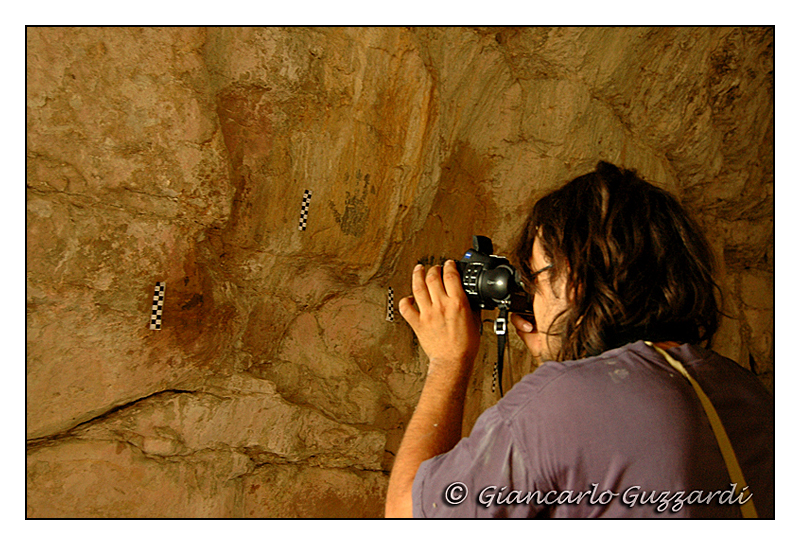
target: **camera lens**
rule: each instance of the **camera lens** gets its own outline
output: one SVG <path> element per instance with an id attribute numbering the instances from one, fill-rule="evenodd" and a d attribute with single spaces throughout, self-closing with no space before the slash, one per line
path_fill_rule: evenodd
<path id="1" fill-rule="evenodd" d="M 501 266 L 495 269 L 484 270 L 479 281 L 479 293 L 483 299 L 489 298 L 499 301 L 507 299 L 509 295 L 509 288 L 514 278 L 513 272 L 505 266 Z"/>

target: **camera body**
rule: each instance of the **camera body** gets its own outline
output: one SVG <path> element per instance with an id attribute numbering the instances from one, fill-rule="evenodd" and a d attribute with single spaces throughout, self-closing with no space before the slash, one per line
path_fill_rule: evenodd
<path id="1" fill-rule="evenodd" d="M 473 235 L 473 248 L 466 251 L 463 257 L 456 265 L 461 276 L 462 285 L 474 310 L 482 309 L 491 310 L 499 307 L 508 309 L 512 312 L 529 316 L 533 316 L 532 298 L 525 290 L 519 273 L 505 257 L 493 255 L 493 245 L 491 240 L 486 236 Z"/>

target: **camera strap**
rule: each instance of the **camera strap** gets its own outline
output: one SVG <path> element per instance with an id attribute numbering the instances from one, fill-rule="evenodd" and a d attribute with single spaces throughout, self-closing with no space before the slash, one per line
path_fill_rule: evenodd
<path id="1" fill-rule="evenodd" d="M 494 323 L 494 331 L 497 336 L 498 357 L 494 367 L 493 373 L 492 392 L 496 392 L 499 386 L 501 398 L 503 395 L 502 382 L 503 362 L 507 337 L 508 311 L 508 307 L 504 305 L 498 305 L 499 314 Z"/>
<path id="2" fill-rule="evenodd" d="M 699 384 L 678 360 L 674 359 L 668 352 L 649 341 L 644 342 L 657 352 L 677 371 L 689 381 L 700 401 L 717 440 L 720 450 L 729 473 L 731 481 L 736 487 L 736 492 L 741 496 L 748 487 L 746 483 L 742 470 L 723 424 L 714 406 Z M 742 504 L 740 502 L 740 507 L 743 518 L 758 518 L 753 499 Z"/>

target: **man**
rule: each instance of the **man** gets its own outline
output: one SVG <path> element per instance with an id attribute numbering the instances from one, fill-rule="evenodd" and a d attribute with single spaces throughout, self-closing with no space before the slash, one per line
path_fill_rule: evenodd
<path id="1" fill-rule="evenodd" d="M 399 301 L 400 312 L 413 329 L 430 361 L 426 382 L 396 458 L 387 493 L 386 517 L 705 517 L 774 516 L 774 412 L 771 397 L 753 374 L 700 345 L 709 343 L 719 323 L 711 254 L 708 244 L 673 196 L 608 163 L 600 163 L 595 171 L 578 178 L 540 200 L 532 210 L 518 244 L 516 258 L 533 301 L 534 324 L 515 314 L 511 320 L 528 349 L 544 363 L 480 416 L 469 438 L 460 438 L 466 385 L 479 347 L 479 317 L 472 312 L 453 261 L 427 271 L 419 264 L 412 274 L 412 296 Z"/>

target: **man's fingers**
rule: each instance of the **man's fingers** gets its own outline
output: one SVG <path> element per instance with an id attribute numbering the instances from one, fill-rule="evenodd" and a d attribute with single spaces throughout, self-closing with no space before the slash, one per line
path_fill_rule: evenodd
<path id="1" fill-rule="evenodd" d="M 398 309 L 405 320 L 414 328 L 415 328 L 419 320 L 419 311 L 414 306 L 414 297 L 410 296 L 401 299 L 398 303 Z"/>
<path id="2" fill-rule="evenodd" d="M 412 291 L 418 307 L 423 311 L 434 305 L 447 305 L 447 299 L 457 299 L 467 303 L 467 297 L 462 286 L 460 274 L 454 261 L 448 260 L 444 266 L 433 266 L 425 272 L 424 267 L 418 264 L 412 274 Z"/>
<path id="3" fill-rule="evenodd" d="M 432 301 L 436 302 L 440 302 L 447 297 L 442 279 L 442 266 L 433 266 L 428 270 L 425 278 L 429 293 Z"/>
<path id="4" fill-rule="evenodd" d="M 448 260 L 443 267 L 443 277 L 444 287 L 448 296 L 455 298 L 467 297 L 463 289 L 461 278 L 454 260 Z"/>
<path id="5" fill-rule="evenodd" d="M 480 328 L 479 313 L 471 311 L 466 295 L 461 287 L 457 269 L 453 263 L 448 263 L 446 274 L 441 266 L 434 266 L 426 272 L 422 265 L 417 265 L 412 274 L 412 286 L 413 296 L 399 300 L 398 307 L 401 314 L 414 331 L 420 345 L 431 361 L 469 362 L 470 367 L 475 358 L 480 341 Z M 445 291 L 444 278 L 446 277 L 451 290 L 455 293 L 451 296 Z"/>
<path id="6" fill-rule="evenodd" d="M 431 296 L 428 289 L 423 265 L 419 264 L 414 269 L 412 276 L 412 292 L 414 295 L 415 301 L 420 308 L 431 306 Z"/>
<path id="7" fill-rule="evenodd" d="M 518 314 L 512 313 L 511 318 L 512 325 L 520 332 L 529 333 L 534 331 L 534 327 L 533 324 Z"/>
<path id="8" fill-rule="evenodd" d="M 516 329 L 518 335 L 534 357 L 539 358 L 541 353 L 541 339 L 536 329 L 535 323 L 527 320 L 524 317 L 512 312 L 510 320 L 512 324 Z"/>

